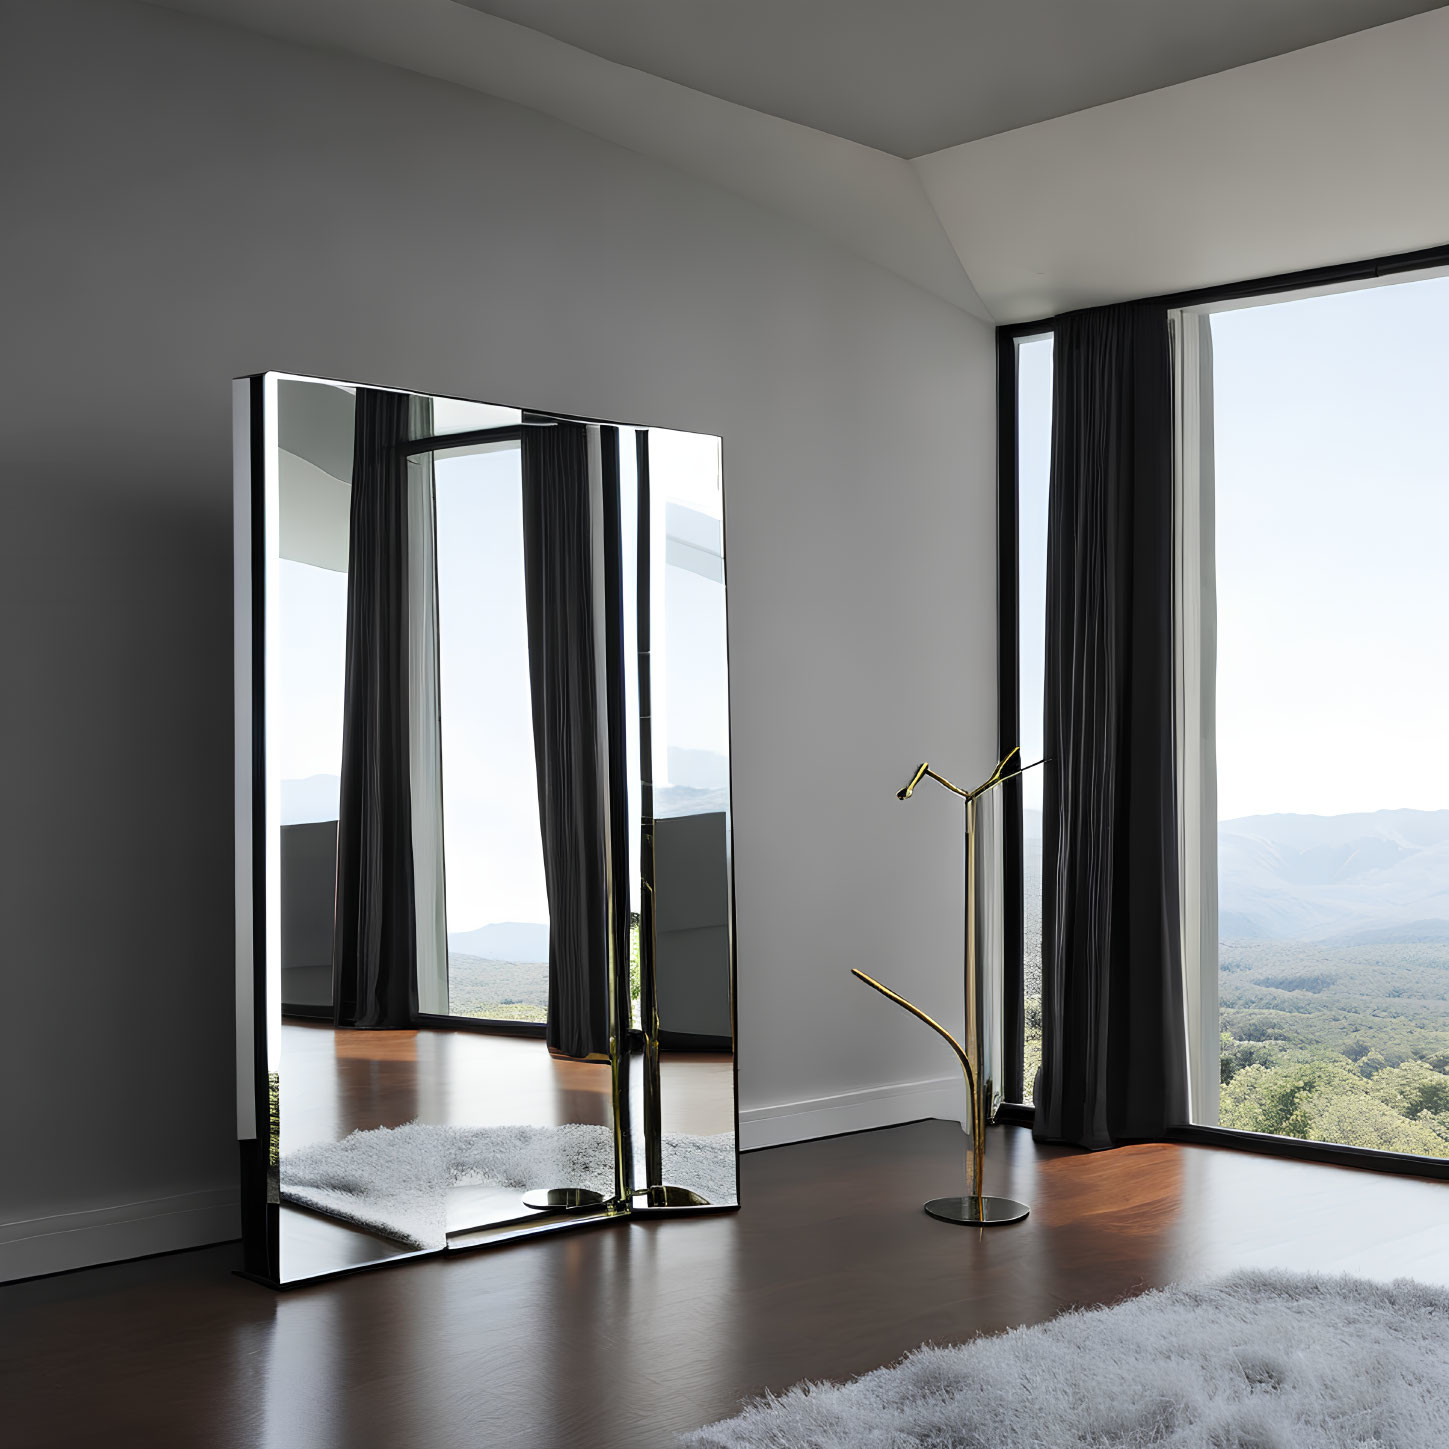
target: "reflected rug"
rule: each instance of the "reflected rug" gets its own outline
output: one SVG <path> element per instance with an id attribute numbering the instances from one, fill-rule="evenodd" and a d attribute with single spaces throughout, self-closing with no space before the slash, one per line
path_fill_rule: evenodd
<path id="1" fill-rule="evenodd" d="M 614 1147 L 611 1129 L 598 1125 L 457 1127 L 414 1122 L 395 1129 L 381 1128 L 356 1131 L 340 1142 L 314 1144 L 284 1154 L 280 1166 L 282 1201 L 321 1212 L 414 1249 L 445 1247 L 447 1194 L 454 1186 L 487 1185 L 523 1191 L 554 1186 L 585 1186 L 610 1197 L 614 1190 Z M 663 1147 L 666 1181 L 692 1189 L 713 1203 L 733 1203 L 736 1196 L 734 1136 L 728 1133 L 716 1136 L 664 1135 Z"/>
<path id="2" fill-rule="evenodd" d="M 694 1449 L 1039 1449 L 1350 1449 L 1428 1449 L 1449 1443 L 1449 1292 L 1406 1280 L 1387 1285 L 1358 1280 L 1251 1271 L 1202 1285 L 1172 1287 L 1108 1308 L 1067 1313 L 1050 1322 L 953 1347 L 925 1347 L 892 1366 L 844 1384 L 804 1384 L 751 1405 L 740 1415 L 684 1437 Z"/>

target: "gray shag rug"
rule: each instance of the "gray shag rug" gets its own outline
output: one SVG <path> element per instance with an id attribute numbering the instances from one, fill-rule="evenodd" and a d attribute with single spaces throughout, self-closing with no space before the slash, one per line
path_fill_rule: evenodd
<path id="1" fill-rule="evenodd" d="M 739 1416 L 684 1437 L 694 1449 L 1084 1449 L 1360 1449 L 1442 1449 L 1449 1441 L 1449 1293 L 1410 1280 L 1385 1285 L 1361 1280 L 1250 1271 L 1202 1285 L 1168 1287 L 1109 1308 L 1070 1312 L 1047 1323 L 952 1347 L 929 1347 L 847 1384 L 804 1384 L 750 1406 Z"/>
<path id="2" fill-rule="evenodd" d="M 456 1186 L 479 1185 L 524 1191 L 559 1186 L 587 1187 L 609 1197 L 614 1193 L 614 1149 L 612 1129 L 598 1125 L 460 1127 L 413 1122 L 394 1129 L 382 1128 L 355 1131 L 340 1142 L 313 1144 L 284 1154 L 280 1164 L 282 1201 L 323 1213 L 418 1250 L 446 1247 L 447 1194 Z M 729 1204 L 736 1200 L 734 1135 L 700 1136 L 667 1133 L 662 1140 L 666 1181 L 693 1189 L 712 1203 Z"/>

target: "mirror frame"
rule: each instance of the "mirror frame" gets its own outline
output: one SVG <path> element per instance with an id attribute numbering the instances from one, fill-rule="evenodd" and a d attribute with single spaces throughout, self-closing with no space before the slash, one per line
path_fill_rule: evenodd
<path id="1" fill-rule="evenodd" d="M 733 808 L 733 747 L 729 753 L 729 794 L 725 843 L 731 1068 L 736 1196 L 733 1203 L 680 1205 L 648 1202 L 646 1190 L 626 1181 L 627 1196 L 592 1210 L 477 1229 L 473 1241 L 424 1250 L 400 1246 L 395 1254 L 309 1276 L 282 1278 L 280 1156 L 281 990 L 280 923 L 269 904 L 280 901 L 280 866 L 269 818 L 266 733 L 268 631 L 276 627 L 275 611 L 268 608 L 268 566 L 279 534 L 278 382 L 301 382 L 350 388 L 375 386 L 271 370 L 233 379 L 233 572 L 235 883 L 235 1037 L 243 1276 L 279 1289 L 452 1251 L 462 1251 L 611 1221 L 737 1211 L 739 1206 L 739 1139 L 737 968 Z M 634 1124 L 629 1101 L 632 1056 L 641 1046 L 647 1061 L 651 1039 L 633 1028 L 612 1045 L 616 1152 L 631 1167 L 640 1154 L 638 1136 L 648 1123 Z M 635 425 L 528 409 L 527 415 L 649 432 Z M 724 543 L 726 700 L 728 709 L 730 668 L 727 547 Z M 615 960 L 611 998 L 628 1006 L 628 977 Z M 721 440 L 721 538 L 727 538 Z M 620 1121 L 628 1121 L 627 1151 L 617 1128 Z M 377 390 L 440 397 L 387 387 Z"/>

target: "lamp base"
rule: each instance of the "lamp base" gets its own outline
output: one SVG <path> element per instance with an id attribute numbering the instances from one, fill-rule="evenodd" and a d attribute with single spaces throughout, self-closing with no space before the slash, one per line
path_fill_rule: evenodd
<path id="1" fill-rule="evenodd" d="M 1030 1210 L 1026 1204 L 1007 1198 L 987 1196 L 979 1199 L 974 1197 L 948 1197 L 931 1200 L 924 1205 L 925 1212 L 934 1218 L 955 1224 L 988 1226 L 1008 1224 L 1025 1219 Z"/>
<path id="2" fill-rule="evenodd" d="M 522 1201 L 527 1208 L 542 1211 L 557 1211 L 599 1206 L 607 1201 L 600 1193 L 587 1189 L 572 1187 L 530 1191 L 524 1195 Z"/>
<path id="3" fill-rule="evenodd" d="M 711 1206 L 709 1199 L 685 1188 L 667 1185 L 655 1185 L 639 1189 L 633 1195 L 636 1201 L 642 1200 L 642 1205 L 647 1208 L 686 1208 Z"/>

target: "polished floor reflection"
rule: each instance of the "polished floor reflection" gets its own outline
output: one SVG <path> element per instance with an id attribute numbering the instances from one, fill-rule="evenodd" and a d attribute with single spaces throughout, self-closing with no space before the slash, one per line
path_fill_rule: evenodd
<path id="1" fill-rule="evenodd" d="M 412 1122 L 464 1126 L 611 1124 L 611 1074 L 608 1065 L 553 1058 L 542 1039 L 450 1029 L 356 1031 L 291 1020 L 283 1025 L 283 1106 L 281 1124 L 283 1154 L 319 1142 L 339 1142 L 355 1130 L 399 1126 Z M 733 1059 L 725 1055 L 664 1052 L 661 1062 L 663 1132 L 709 1135 L 733 1131 Z M 283 1277 L 289 1281 L 394 1257 L 403 1251 L 396 1242 L 352 1227 L 317 1212 L 284 1204 L 281 1214 Z M 447 1217 L 449 1233 L 521 1217 L 518 1194 L 483 1186 L 459 1186 L 448 1194 Z M 642 1102 L 642 1058 L 633 1058 L 632 1101 Z"/>
<path id="2" fill-rule="evenodd" d="M 283 1026 L 282 1152 L 321 1142 L 339 1142 L 355 1130 L 401 1126 L 409 1122 L 470 1127 L 526 1125 L 544 1127 L 580 1123 L 608 1126 L 611 1121 L 611 1080 L 608 1065 L 554 1059 L 541 1039 L 484 1034 L 466 1030 L 351 1031 L 320 1024 L 289 1022 Z M 394 1256 L 403 1251 L 395 1241 L 359 1230 L 320 1213 L 283 1204 L 281 1216 L 282 1278 L 289 1281 Z M 448 1194 L 447 1215 L 449 1231 L 528 1215 L 517 1194 L 485 1187 L 457 1187 Z"/>
<path id="3" fill-rule="evenodd" d="M 284 1109 L 282 1121 L 282 1152 L 317 1141 L 338 1140 L 357 1128 L 398 1125 L 414 1120 L 453 1125 L 501 1125 L 522 1121 L 546 1125 L 567 1122 L 609 1123 L 610 1104 L 609 1068 L 605 1065 L 554 1059 L 541 1039 L 491 1035 L 466 1030 L 354 1031 L 287 1021 L 283 1028 Z"/>
<path id="4" fill-rule="evenodd" d="M 809 1378 L 840 1378 L 886 1364 L 927 1339 L 944 1343 L 1045 1319 L 1070 1306 L 1106 1303 L 1159 1285 L 1248 1265 L 1409 1277 L 1449 1286 L 1449 1185 L 1206 1148 L 1148 1145 L 1092 1155 L 1035 1147 L 1023 1128 L 991 1132 L 987 1187 L 1031 1203 L 1031 1217 L 1009 1229 L 969 1230 L 934 1222 L 920 1210 L 925 1199 L 960 1189 L 963 1137 L 953 1124 L 926 1122 L 744 1155 L 741 1212 L 589 1230 L 473 1254 L 449 1255 L 275 1294 L 228 1275 L 237 1250 L 215 1250 L 37 1281 L 0 1291 L 0 1396 L 11 1441 L 28 1446 L 110 1443 L 242 1449 L 369 1449 L 417 1443 L 435 1449 L 667 1449 L 677 1433 L 732 1413 L 744 1397 Z"/>

